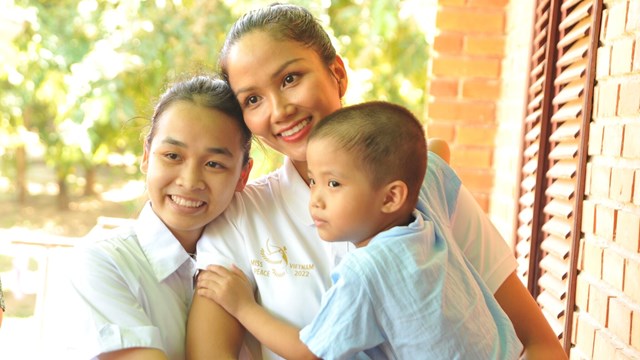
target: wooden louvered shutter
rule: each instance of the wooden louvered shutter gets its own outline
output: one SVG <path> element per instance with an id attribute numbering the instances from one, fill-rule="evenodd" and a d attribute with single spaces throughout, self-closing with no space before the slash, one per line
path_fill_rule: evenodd
<path id="1" fill-rule="evenodd" d="M 601 1 L 585 0 L 567 0 L 563 1 L 541 1 L 537 9 L 535 25 L 540 26 L 539 37 L 535 37 L 530 78 L 529 95 L 525 129 L 520 205 L 517 249 L 521 276 L 541 307 L 544 314 L 559 338 L 571 332 L 571 319 L 575 302 L 574 294 L 581 214 L 581 206 L 584 189 L 588 129 L 591 113 L 595 58 L 600 23 Z M 570 343 L 565 336 L 565 349 L 570 348 Z M 545 70 L 537 71 L 540 66 Z"/>

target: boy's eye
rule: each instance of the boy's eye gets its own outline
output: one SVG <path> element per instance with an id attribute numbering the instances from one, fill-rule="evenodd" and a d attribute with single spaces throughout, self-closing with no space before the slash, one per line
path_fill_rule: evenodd
<path id="1" fill-rule="evenodd" d="M 309 178 L 309 185 L 312 186 L 316 184 L 315 180 L 313 178 Z"/>
<path id="2" fill-rule="evenodd" d="M 246 99 L 246 103 L 249 104 L 254 104 L 258 102 L 258 97 L 256 96 L 250 96 Z"/>
<path id="3" fill-rule="evenodd" d="M 328 182 L 328 186 L 332 188 L 339 187 L 340 185 L 339 181 L 331 180 Z"/>

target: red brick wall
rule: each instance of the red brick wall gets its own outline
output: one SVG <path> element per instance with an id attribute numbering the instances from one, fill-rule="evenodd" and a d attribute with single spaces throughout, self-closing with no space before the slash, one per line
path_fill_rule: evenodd
<path id="1" fill-rule="evenodd" d="M 429 88 L 430 100 L 427 110 L 427 128 L 428 136 L 442 138 L 449 142 L 451 149 L 451 164 L 484 209 L 489 210 L 489 200 L 494 181 L 493 160 L 494 141 L 496 133 L 496 111 L 501 92 L 500 78 L 505 49 L 505 10 L 508 0 L 441 0 L 439 4 L 436 20 L 436 27 L 439 32 L 434 41 L 434 54 Z"/>
<path id="2" fill-rule="evenodd" d="M 574 323 L 572 358 L 615 359 L 640 358 L 640 0 L 625 1 L 606 1 L 601 32 L 601 44 L 597 55 L 596 84 L 593 108 L 593 120 L 590 127 L 588 168 L 584 202 L 581 244 L 576 299 L 577 310 Z"/>

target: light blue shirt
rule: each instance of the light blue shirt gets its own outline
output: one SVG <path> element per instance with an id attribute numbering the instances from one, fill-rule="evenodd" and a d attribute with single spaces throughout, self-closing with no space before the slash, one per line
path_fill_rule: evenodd
<path id="1" fill-rule="evenodd" d="M 364 351 L 371 359 L 517 359 L 522 349 L 510 321 L 484 284 L 477 282 L 477 275 L 468 266 L 466 260 L 456 246 L 451 246 L 429 220 L 425 222 L 419 212 L 415 211 L 416 220 L 408 226 L 397 227 L 379 234 L 365 247 L 348 253 L 332 274 L 333 285 L 323 297 L 320 311 L 311 324 L 302 329 L 299 337 L 316 355 L 325 359 L 352 359 Z"/>

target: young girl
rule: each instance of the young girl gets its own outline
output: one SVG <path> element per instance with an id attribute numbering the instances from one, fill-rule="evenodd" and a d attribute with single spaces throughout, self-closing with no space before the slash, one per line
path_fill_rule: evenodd
<path id="1" fill-rule="evenodd" d="M 242 107 L 245 121 L 254 134 L 265 143 L 287 156 L 281 168 L 250 186 L 231 205 L 230 210 L 208 227 L 198 249 L 200 269 L 211 263 L 225 263 L 220 257 L 225 255 L 248 275 L 257 288 L 260 303 L 272 313 L 300 328 L 309 323 L 319 308 L 321 296 L 330 285 L 330 271 L 345 250 L 319 241 L 306 207 L 310 196 L 306 161 L 307 135 L 321 119 L 342 107 L 341 99 L 347 88 L 348 78 L 342 59 L 337 55 L 327 34 L 309 12 L 297 5 L 275 4 L 245 14 L 230 30 L 220 56 L 221 67 Z M 438 226 L 451 230 L 455 244 L 460 248 L 512 321 L 528 357 L 563 358 L 565 354 L 538 306 L 515 274 L 516 262 L 512 252 L 450 167 L 436 156 L 431 156 L 417 206 L 424 216 Z M 228 316 L 213 302 L 197 295 L 189 317 L 188 347 L 196 354 L 206 355 L 229 344 L 236 346 L 238 342 L 224 337 L 229 333 L 212 329 L 221 317 Z M 277 357 L 267 351 L 262 352 L 267 357 Z"/>
<path id="2" fill-rule="evenodd" d="M 79 248 L 71 276 L 72 298 L 75 308 L 72 318 L 79 322 L 79 337 L 73 339 L 84 358 L 119 358 L 123 356 L 151 359 L 183 359 L 187 313 L 192 300 L 196 245 L 205 227 L 225 209 L 235 193 L 244 189 L 252 164 L 249 156 L 251 133 L 243 122 L 240 109 L 226 82 L 216 77 L 198 76 L 174 84 L 160 98 L 151 120 L 150 130 L 144 141 L 141 169 L 145 176 L 149 198 L 133 227 L 121 229 L 112 236 L 92 242 Z"/>

